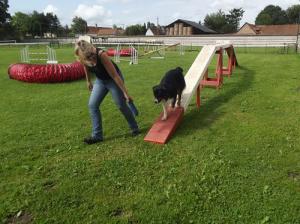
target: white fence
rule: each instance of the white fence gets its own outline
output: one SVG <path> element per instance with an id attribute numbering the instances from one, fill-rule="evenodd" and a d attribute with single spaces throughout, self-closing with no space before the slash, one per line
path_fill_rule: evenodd
<path id="1" fill-rule="evenodd" d="M 235 46 L 246 47 L 280 47 L 290 45 L 295 45 L 297 41 L 297 36 L 248 36 L 226 35 L 196 35 L 194 36 L 154 36 L 148 37 L 144 36 L 122 37 L 108 37 L 103 39 L 99 38 L 99 44 L 112 43 L 128 44 L 132 44 L 137 45 L 145 43 L 155 43 L 159 42 L 167 45 L 171 45 L 176 43 L 180 43 L 186 46 L 202 46 L 207 45 L 214 44 L 218 41 L 231 41 Z M 53 40 L 44 39 L 39 40 L 35 40 L 33 44 L 30 40 L 31 43 L 0 43 L 0 45 L 9 45 L 13 46 L 18 45 L 22 45 L 49 44 Z M 54 39 L 61 44 L 74 44 L 76 40 L 75 38 L 63 39 Z"/>
<path id="2" fill-rule="evenodd" d="M 205 36 L 191 36 L 175 37 L 167 36 L 145 37 L 111 37 L 105 41 L 110 42 L 126 43 L 128 42 L 132 43 L 160 41 L 167 45 L 171 45 L 173 44 L 180 43 L 186 46 L 198 46 L 211 45 L 216 44 L 217 41 L 228 41 L 232 42 L 235 46 L 246 47 L 280 47 L 285 46 L 291 44 L 296 44 L 297 36 L 237 36 L 233 35 L 229 36 L 220 35 L 216 36 L 207 35 Z"/>

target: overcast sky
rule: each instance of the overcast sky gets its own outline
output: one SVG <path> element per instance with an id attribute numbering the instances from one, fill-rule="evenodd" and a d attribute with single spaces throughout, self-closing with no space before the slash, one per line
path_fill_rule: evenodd
<path id="1" fill-rule="evenodd" d="M 124 26 L 150 21 L 156 24 L 159 17 L 159 25 L 167 25 L 177 19 L 182 19 L 191 20 L 196 22 L 204 20 L 206 14 L 216 12 L 219 8 L 226 12 L 231 9 L 242 7 L 245 11 L 241 26 L 245 22 L 254 23 L 256 15 L 266 6 L 270 4 L 278 5 L 284 9 L 294 4 L 299 4 L 300 0 L 146 0 L 68 0 L 31 0 L 27 1 L 21 0 L 9 0 L 9 11 L 12 15 L 16 12 L 21 11 L 21 12 L 30 13 L 34 10 L 41 12 L 53 12 L 58 16 L 62 25 L 71 24 L 73 16 L 80 16 L 88 22 L 88 25 L 109 26 L 116 24 L 119 26 Z"/>

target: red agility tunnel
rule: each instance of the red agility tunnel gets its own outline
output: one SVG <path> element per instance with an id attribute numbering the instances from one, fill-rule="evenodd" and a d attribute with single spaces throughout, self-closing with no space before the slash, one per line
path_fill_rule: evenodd
<path id="1" fill-rule="evenodd" d="M 69 64 L 25 64 L 23 63 L 10 65 L 8 69 L 8 74 L 11 79 L 27 82 L 34 83 L 55 83 L 72 81 L 80 79 L 85 77 L 84 69 L 82 64 L 78 62 L 74 62 Z"/>
<path id="2" fill-rule="evenodd" d="M 121 49 L 119 52 L 121 57 L 130 57 L 131 55 L 131 49 L 129 48 L 125 48 L 127 49 Z M 115 56 L 115 55 L 117 52 L 115 49 L 111 48 L 106 51 L 106 52 L 108 56 Z"/>

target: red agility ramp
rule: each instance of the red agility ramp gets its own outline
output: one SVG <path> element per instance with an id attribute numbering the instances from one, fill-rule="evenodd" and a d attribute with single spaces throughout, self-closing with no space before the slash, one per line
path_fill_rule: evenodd
<path id="1" fill-rule="evenodd" d="M 153 125 L 149 132 L 144 139 L 145 141 L 150 142 L 161 144 L 165 144 L 169 139 L 176 129 L 180 123 L 183 117 L 184 111 L 186 111 L 194 94 L 196 93 L 197 107 L 199 108 L 201 103 L 200 96 L 201 88 L 209 84 L 212 86 L 220 87 L 223 82 L 223 75 L 230 76 L 234 68 L 238 65 L 236 57 L 233 46 L 230 42 L 221 42 L 214 45 L 208 45 L 204 46 L 196 58 L 194 62 L 186 74 L 185 79 L 186 87 L 182 93 L 181 104 L 179 104 L 183 107 L 178 108 L 174 111 L 171 109 L 169 109 L 169 118 L 165 121 L 161 121 L 162 113 Z M 216 72 L 217 78 L 208 79 L 208 69 L 213 59 L 216 54 L 218 55 Z M 226 50 L 227 54 L 229 58 L 228 65 L 225 69 L 223 66 L 223 50 Z"/>
<path id="2" fill-rule="evenodd" d="M 168 119 L 164 121 L 161 120 L 163 113 L 159 116 L 159 117 L 155 122 L 144 139 L 145 141 L 160 144 L 164 144 L 168 141 L 172 134 L 173 134 L 183 118 L 184 110 L 182 107 L 178 107 L 174 109 L 168 107 Z"/>

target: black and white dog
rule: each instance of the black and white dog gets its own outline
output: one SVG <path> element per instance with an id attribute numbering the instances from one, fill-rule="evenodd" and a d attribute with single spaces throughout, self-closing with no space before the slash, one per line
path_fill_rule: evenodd
<path id="1" fill-rule="evenodd" d="M 177 96 L 178 96 L 177 105 L 178 106 L 180 106 L 181 102 L 181 96 L 183 91 L 186 86 L 183 74 L 183 70 L 180 66 L 176 68 L 168 71 L 165 75 L 161 81 L 159 85 L 153 87 L 153 92 L 155 99 L 155 103 L 157 104 L 161 102 L 162 102 L 163 110 L 164 114 L 163 115 L 162 120 L 166 120 L 168 116 L 167 111 L 167 102 L 170 98 L 172 100 L 171 102 L 172 108 L 174 108 L 176 103 Z"/>

